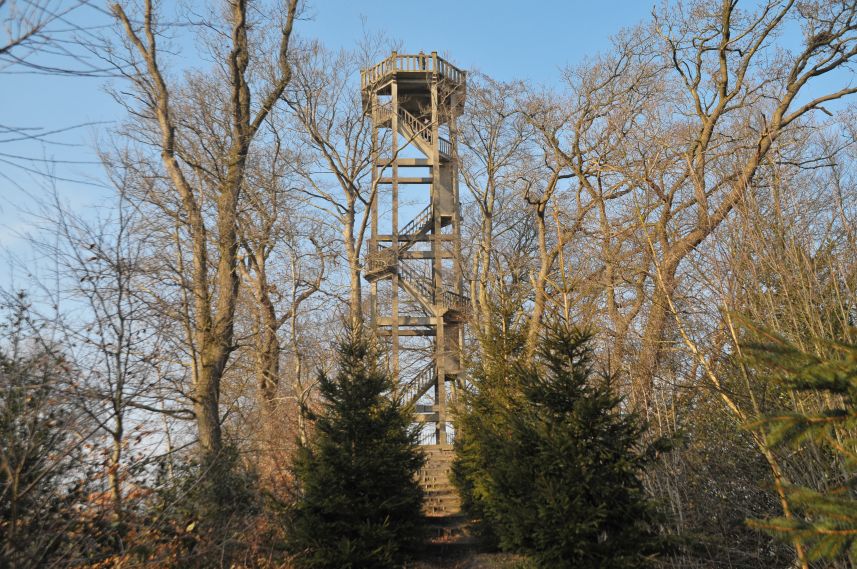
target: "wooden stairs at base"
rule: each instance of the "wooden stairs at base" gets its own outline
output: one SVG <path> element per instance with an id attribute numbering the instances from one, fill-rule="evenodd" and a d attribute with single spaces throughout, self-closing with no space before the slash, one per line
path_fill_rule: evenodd
<path id="1" fill-rule="evenodd" d="M 460 499 L 456 489 L 450 481 L 452 463 L 454 459 L 453 447 L 448 445 L 425 446 L 426 462 L 418 475 L 425 496 L 423 510 L 427 517 L 441 517 L 459 515 L 461 506 Z"/>

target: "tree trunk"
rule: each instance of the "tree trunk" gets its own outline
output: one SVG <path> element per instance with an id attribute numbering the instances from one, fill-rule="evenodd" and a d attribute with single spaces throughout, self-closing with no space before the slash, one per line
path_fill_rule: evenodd
<path id="1" fill-rule="evenodd" d="M 534 283 L 534 296 L 533 309 L 528 324 L 526 346 L 526 355 L 528 359 L 534 356 L 537 347 L 547 300 L 546 286 L 550 270 L 553 264 L 553 256 L 548 253 L 546 239 L 545 211 L 547 201 L 538 204 L 536 211 L 536 220 L 538 235 L 539 257 L 540 263 L 539 270 Z"/>
<path id="2" fill-rule="evenodd" d="M 362 300 L 362 287 L 361 278 L 362 272 L 360 262 L 360 252 L 356 247 L 354 235 L 354 219 L 353 210 L 354 204 L 351 202 L 352 213 L 348 215 L 343 228 L 343 235 L 346 245 L 346 251 L 349 268 L 349 319 L 351 324 L 355 329 L 361 325 L 363 321 Z"/>
<path id="3" fill-rule="evenodd" d="M 643 333 L 639 358 L 632 370 L 632 388 L 633 402 L 637 409 L 647 414 L 651 407 L 655 375 L 657 374 L 663 353 L 667 325 L 670 319 L 670 312 L 669 303 L 673 298 L 676 287 L 676 278 L 677 264 L 660 268 L 660 277 L 656 279 L 650 307 Z"/>
<path id="4" fill-rule="evenodd" d="M 226 360 L 223 350 L 216 347 L 212 347 L 200 354 L 200 364 L 195 391 L 194 409 L 197 421 L 199 442 L 203 455 L 208 458 L 216 457 L 222 451 L 222 437 L 219 410 L 220 383 Z"/>

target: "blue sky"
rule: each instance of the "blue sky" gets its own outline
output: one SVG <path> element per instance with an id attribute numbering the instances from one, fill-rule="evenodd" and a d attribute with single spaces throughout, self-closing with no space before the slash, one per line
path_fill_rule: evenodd
<path id="1" fill-rule="evenodd" d="M 648 17 L 652 8 L 652 1 L 622 0 L 581 1 L 437 0 L 429 3 L 404 0 L 316 0 L 309 6 L 308 19 L 297 24 L 297 31 L 303 38 L 316 38 L 334 49 L 354 46 L 365 32 L 383 32 L 402 42 L 404 52 L 439 51 L 460 67 L 479 70 L 500 79 L 524 78 L 536 83 L 549 84 L 557 80 L 561 68 L 606 48 L 611 35 Z M 101 170 L 87 162 L 96 161 L 96 142 L 107 134 L 111 123 L 122 119 L 122 110 L 105 91 L 105 79 L 22 74 L 0 69 L 0 124 L 55 129 L 88 122 L 105 123 L 52 137 L 65 145 L 46 146 L 28 143 L 7 143 L 0 146 L 0 152 L 72 162 L 55 166 L 58 177 L 97 182 Z M 44 180 L 2 162 L 0 155 L 0 248 L 27 255 L 18 236 L 31 223 L 25 212 L 33 209 L 33 197 L 44 193 Z M 73 208 L 92 208 L 105 200 L 106 190 L 95 183 L 56 182 L 60 194 Z M 101 24 L 105 18 L 92 11 L 86 17 Z"/>
<path id="2" fill-rule="evenodd" d="M 435 50 L 447 54 L 454 63 L 464 68 L 476 68 L 498 79 L 524 78 L 539 82 L 550 82 L 556 79 L 558 69 L 606 47 L 611 35 L 646 18 L 651 12 L 653 2 L 644 0 L 496 0 L 438 0 L 431 2 L 408 0 L 320 0 L 311 10 L 314 18 L 302 26 L 302 34 L 319 38 L 329 45 L 346 47 L 360 39 L 364 18 L 369 31 L 381 30 L 404 42 L 404 49 L 410 52 Z"/>

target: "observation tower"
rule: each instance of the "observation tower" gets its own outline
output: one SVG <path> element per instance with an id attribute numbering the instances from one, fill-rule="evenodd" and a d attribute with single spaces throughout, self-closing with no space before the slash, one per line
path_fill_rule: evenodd
<path id="1" fill-rule="evenodd" d="M 463 329 L 471 305 L 463 292 L 460 232 L 461 225 L 455 119 L 462 114 L 466 92 L 466 74 L 434 53 L 409 55 L 395 53 L 372 67 L 361 70 L 361 87 L 364 112 L 372 117 L 373 131 L 372 181 L 378 192 L 370 211 L 371 234 L 364 262 L 364 276 L 370 284 L 370 320 L 379 337 L 389 338 L 390 368 L 405 403 L 413 405 L 415 421 L 423 425 L 422 444 L 427 445 L 428 462 L 423 477 L 429 498 L 432 485 L 448 484 L 448 468 L 452 455 L 450 443 L 454 434 L 449 415 L 449 403 L 455 396 L 456 384 L 462 372 Z"/>

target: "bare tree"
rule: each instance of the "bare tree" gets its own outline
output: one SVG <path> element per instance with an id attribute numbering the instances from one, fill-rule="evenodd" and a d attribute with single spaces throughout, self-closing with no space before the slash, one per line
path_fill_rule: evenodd
<path id="1" fill-rule="evenodd" d="M 644 330 L 637 376 L 647 400 L 662 350 L 668 310 L 667 296 L 675 294 L 679 264 L 723 222 L 746 195 L 754 190 L 757 174 L 764 169 L 768 154 L 795 127 L 826 104 L 856 93 L 857 87 L 833 87 L 807 94 L 817 83 L 813 80 L 851 66 L 857 56 L 857 5 L 836 0 L 805 3 L 771 1 L 752 11 L 742 11 L 735 2 L 725 1 L 703 4 L 702 11 L 679 9 L 655 18 L 654 32 L 661 38 L 665 58 L 683 90 L 676 94 L 687 107 L 687 120 L 675 125 L 690 135 L 686 143 L 670 151 L 670 165 L 662 164 L 642 178 L 657 198 L 643 206 L 642 217 L 649 222 L 657 245 L 654 254 L 662 271 L 663 286 L 655 288 Z M 804 29 L 804 45 L 792 52 L 781 53 L 778 63 L 771 65 L 773 36 L 792 18 Z"/>
<path id="2" fill-rule="evenodd" d="M 117 177 L 118 198 L 116 206 L 108 216 L 91 221 L 72 213 L 55 198 L 44 213 L 48 226 L 44 228 L 54 235 L 54 239 L 44 239 L 36 246 L 52 260 L 57 271 L 55 282 L 62 283 L 56 303 L 74 315 L 73 305 L 82 308 L 84 312 L 76 318 L 65 318 L 61 331 L 62 342 L 72 353 L 81 370 L 79 379 L 71 393 L 80 408 L 108 439 L 108 451 L 104 463 L 114 521 L 121 524 L 125 521 L 124 490 L 131 464 L 128 456 L 133 449 L 129 441 L 134 438 L 157 446 L 161 438 L 145 425 L 148 418 L 160 413 L 183 417 L 193 416 L 189 410 L 167 409 L 161 404 L 156 363 L 162 356 L 162 336 L 165 328 L 159 325 L 159 316 L 139 293 L 140 278 L 146 271 L 151 252 L 149 243 L 136 229 L 140 213 L 130 207 L 124 196 L 124 181 Z"/>
<path id="3" fill-rule="evenodd" d="M 161 202 L 163 212 L 177 221 L 190 240 L 190 277 L 188 285 L 193 316 L 190 327 L 193 356 L 194 405 L 200 444 L 204 453 L 215 456 L 222 447 L 221 424 L 219 405 L 221 380 L 234 347 L 234 320 L 240 280 L 238 269 L 238 209 L 245 179 L 248 155 L 268 116 L 292 78 L 289 48 L 299 0 L 288 1 L 278 24 L 279 38 L 275 61 L 268 66 L 258 50 L 254 51 L 250 6 L 243 0 L 229 1 L 225 15 L 226 24 L 220 32 L 230 39 L 226 53 L 216 54 L 223 58 L 213 89 L 221 105 L 206 107 L 206 111 L 215 115 L 213 124 L 224 138 L 222 147 L 208 146 L 218 154 L 208 157 L 210 168 L 193 153 L 195 142 L 203 144 L 211 133 L 199 132 L 197 125 L 186 123 L 177 112 L 175 97 L 178 87 L 170 87 L 161 67 L 158 18 L 151 1 L 145 0 L 140 23 L 131 20 L 122 4 L 114 4 L 113 10 L 124 32 L 129 52 L 124 73 L 135 90 L 138 105 L 131 110 L 145 129 L 156 129 L 158 136 L 151 140 L 159 155 L 171 189 L 179 194 L 180 203 L 175 210 L 168 202 Z"/>
<path id="4" fill-rule="evenodd" d="M 247 206 L 242 213 L 239 231 L 243 253 L 239 269 L 253 299 L 252 303 L 255 370 L 260 399 L 265 414 L 270 420 L 277 412 L 281 377 L 282 354 L 287 343 L 293 347 L 294 367 L 287 375 L 293 379 L 289 389 L 302 391 L 303 360 L 298 337 L 297 322 L 304 304 L 320 291 L 327 272 L 327 259 L 334 254 L 326 243 L 324 227 L 297 207 L 301 202 L 294 187 L 289 186 L 290 179 L 284 171 L 291 160 L 279 154 L 281 147 L 274 144 L 274 153 L 262 164 L 253 169 L 248 177 L 250 189 L 246 193 Z"/>
<path id="5" fill-rule="evenodd" d="M 755 191 L 757 175 L 766 167 L 767 156 L 823 105 L 854 94 L 854 87 L 832 88 L 806 95 L 818 78 L 850 67 L 857 52 L 854 6 L 847 2 L 829 1 L 806 3 L 771 1 L 747 11 L 732 1 L 711 0 L 692 4 L 667 3 L 657 12 L 651 29 L 637 28 L 618 37 L 614 52 L 568 73 L 571 101 L 570 112 L 560 112 L 560 125 L 540 124 L 540 131 L 565 159 L 581 184 L 597 203 L 604 264 L 599 276 L 607 286 L 608 310 L 620 352 L 625 352 L 632 323 L 641 317 L 639 355 L 630 367 L 636 403 L 643 409 L 652 404 L 652 388 L 670 331 L 667 296 L 674 300 L 680 285 L 679 267 L 724 221 L 747 194 Z M 804 44 L 795 51 L 780 50 L 775 40 L 780 30 L 793 20 L 804 29 Z M 654 286 L 653 265 L 660 266 L 664 286 Z M 651 238 L 655 246 L 648 250 L 647 239 Z"/>
<path id="6" fill-rule="evenodd" d="M 518 110 L 518 100 L 523 94 L 523 85 L 495 81 L 486 76 L 471 72 L 468 75 L 468 94 L 465 112 L 458 124 L 461 145 L 460 156 L 462 181 L 471 194 L 470 209 L 476 217 L 475 242 L 468 247 L 468 239 L 462 244 L 471 257 L 471 298 L 476 308 L 477 322 L 483 332 L 487 331 L 493 303 L 490 301 L 492 274 L 496 271 L 503 273 L 505 269 L 498 266 L 494 240 L 510 230 L 509 225 L 518 219 L 510 214 L 515 209 L 513 202 L 514 189 L 528 158 L 528 145 L 533 135 L 525 118 Z"/>
<path id="7" fill-rule="evenodd" d="M 345 52 L 331 53 L 316 42 L 303 47 L 301 60 L 297 67 L 295 80 L 284 97 L 292 111 L 303 150 L 303 160 L 294 162 L 296 173 L 304 179 L 303 189 L 308 201 L 328 214 L 338 229 L 348 270 L 350 319 L 362 321 L 362 266 L 360 257 L 369 220 L 370 205 L 377 197 L 378 185 L 371 182 L 372 150 L 372 122 L 364 111 L 359 94 L 351 79 L 362 62 L 355 54 Z"/>
<path id="8" fill-rule="evenodd" d="M 48 75 L 58 79 L 63 76 L 86 77 L 108 77 L 111 71 L 96 54 L 95 47 L 98 43 L 96 31 L 105 16 L 97 5 L 89 0 L 0 0 L 0 75 L 7 78 L 6 92 L 20 94 L 20 87 L 10 78 L 15 75 L 26 74 Z M 12 173 L 80 182 L 56 172 L 57 164 L 87 164 L 87 161 L 46 159 L 43 153 L 28 148 L 68 146 L 62 137 L 98 123 L 89 122 L 48 126 L 7 122 L 15 119 L 5 118 L 0 123 L 0 176 L 19 188 L 23 185 Z"/>

